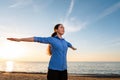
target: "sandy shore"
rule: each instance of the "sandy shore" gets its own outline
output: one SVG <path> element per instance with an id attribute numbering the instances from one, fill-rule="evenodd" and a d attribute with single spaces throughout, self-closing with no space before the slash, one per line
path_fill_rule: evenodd
<path id="1" fill-rule="evenodd" d="M 43 73 L 39 74 L 41 73 L 24 73 L 20 72 L 22 73 L 14 72 L 12 73 L 0 72 L 0 80 L 48 80 L 46 78 L 46 74 L 41 74 Z M 69 74 L 69 80 L 120 80 L 120 76 L 118 75 L 113 75 L 109 76 L 111 75 L 106 76 L 102 75 L 77 75 Z"/>

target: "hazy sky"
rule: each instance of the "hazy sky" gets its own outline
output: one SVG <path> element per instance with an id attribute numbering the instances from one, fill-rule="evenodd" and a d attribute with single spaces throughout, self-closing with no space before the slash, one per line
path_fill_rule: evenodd
<path id="1" fill-rule="evenodd" d="M 58 23 L 62 23 L 65 27 L 66 32 L 63 37 L 70 42 L 77 48 L 77 51 L 72 51 L 70 48 L 68 51 L 68 61 L 120 61 L 120 0 L 0 0 L 0 60 L 8 60 L 29 61 L 49 61 L 50 57 L 46 54 L 47 52 L 47 45 L 38 43 L 19 42 L 15 42 L 7 41 L 6 38 L 9 37 L 17 37 L 22 38 L 20 37 L 45 36 L 50 36 L 53 32 L 54 25 Z"/>

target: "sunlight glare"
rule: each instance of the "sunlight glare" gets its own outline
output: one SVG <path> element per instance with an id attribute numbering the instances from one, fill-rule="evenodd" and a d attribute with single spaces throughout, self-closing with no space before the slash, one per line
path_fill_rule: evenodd
<path id="1" fill-rule="evenodd" d="M 24 46 L 19 43 L 13 42 L 6 42 L 8 41 L 4 42 L 3 46 L 2 46 L 0 51 L 1 53 L 0 54 L 0 58 L 3 58 L 9 60 L 19 58 L 21 57 L 25 54 L 26 50 Z"/>
<path id="2" fill-rule="evenodd" d="M 6 63 L 6 67 L 5 71 L 8 72 L 12 72 L 14 67 L 14 62 L 12 61 L 7 61 Z"/>

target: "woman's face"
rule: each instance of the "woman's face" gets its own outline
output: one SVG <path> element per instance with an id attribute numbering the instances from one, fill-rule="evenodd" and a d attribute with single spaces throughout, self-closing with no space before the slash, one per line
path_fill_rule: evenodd
<path id="1" fill-rule="evenodd" d="M 56 30 L 58 34 L 63 35 L 65 31 L 64 28 L 64 27 L 61 23 L 61 26 L 60 24 L 57 30 Z"/>

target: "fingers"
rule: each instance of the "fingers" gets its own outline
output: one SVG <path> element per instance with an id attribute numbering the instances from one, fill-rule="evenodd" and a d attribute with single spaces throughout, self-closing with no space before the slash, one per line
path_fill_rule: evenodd
<path id="1" fill-rule="evenodd" d="M 15 41 L 19 42 L 20 41 L 16 38 L 7 38 L 7 40 Z"/>
<path id="2" fill-rule="evenodd" d="M 77 48 L 74 48 L 72 45 L 71 49 L 73 50 L 77 50 Z"/>
<path id="3" fill-rule="evenodd" d="M 7 40 L 11 40 L 13 38 L 7 38 Z"/>
<path id="4" fill-rule="evenodd" d="M 77 48 L 72 49 L 75 50 L 77 50 Z"/>
<path id="5" fill-rule="evenodd" d="M 12 38 L 7 38 L 7 40 L 12 40 L 12 41 L 16 39 Z"/>

